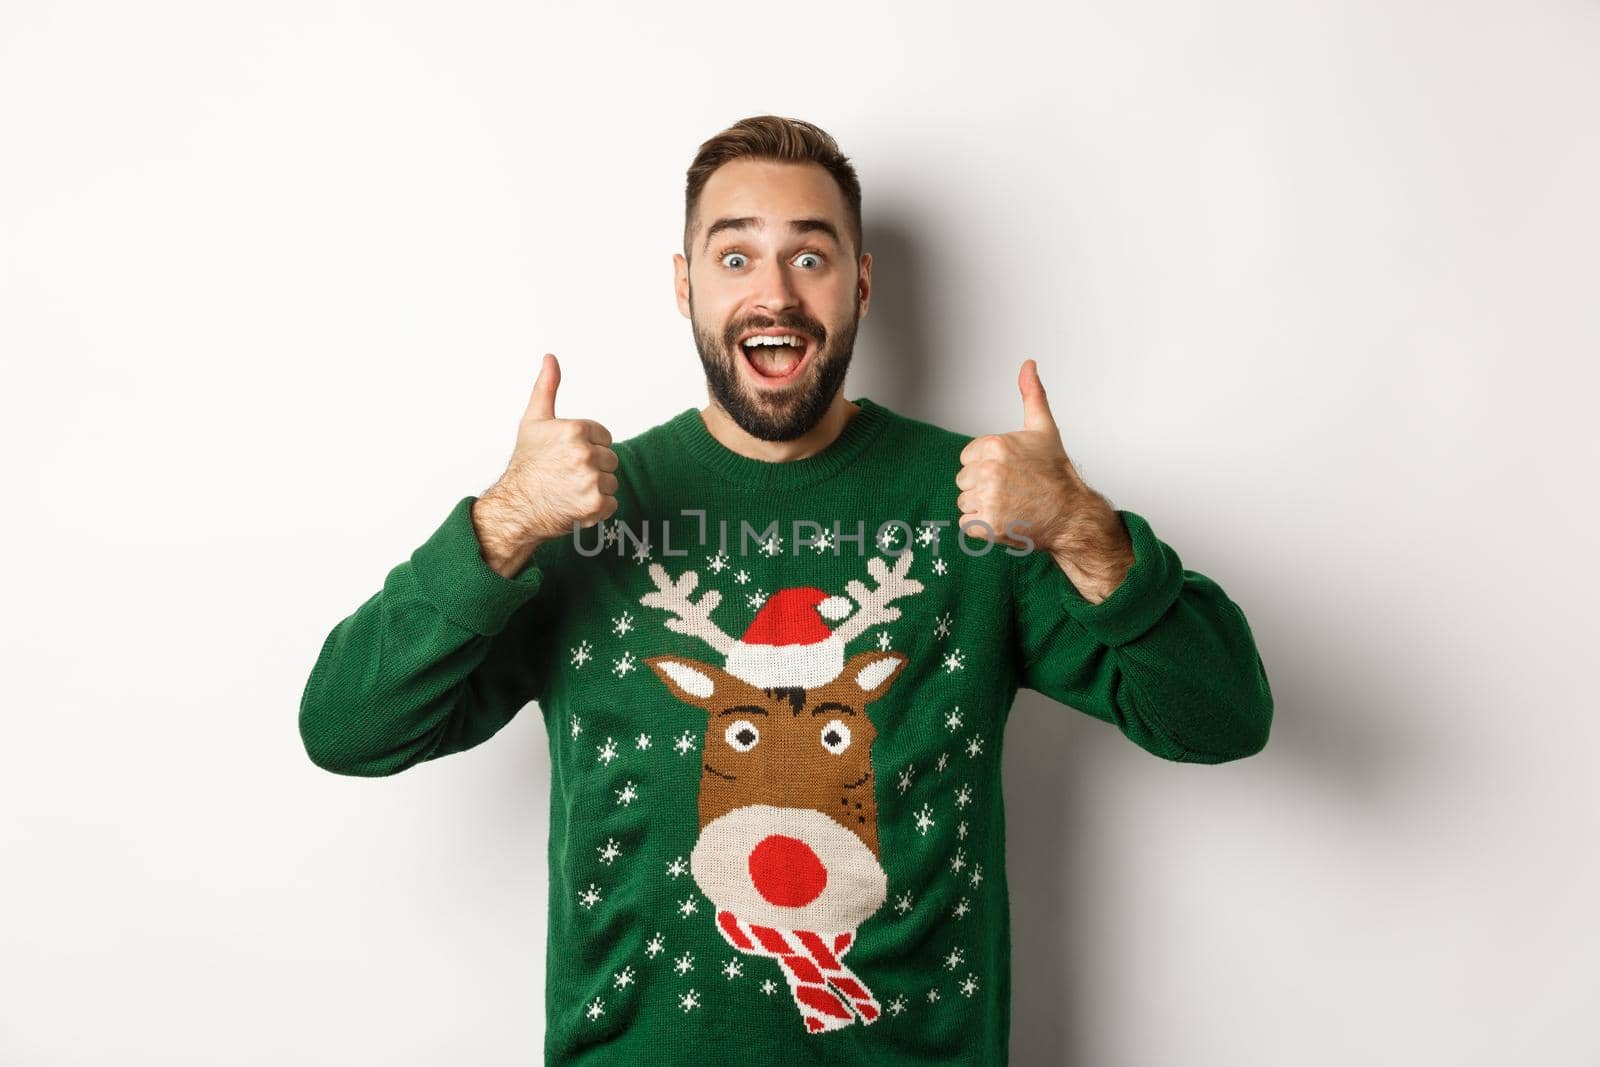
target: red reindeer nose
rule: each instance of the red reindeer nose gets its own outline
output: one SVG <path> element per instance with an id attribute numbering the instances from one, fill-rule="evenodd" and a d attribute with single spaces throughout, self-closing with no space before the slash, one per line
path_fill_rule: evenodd
<path id="1" fill-rule="evenodd" d="M 761 895 L 773 904 L 795 907 L 806 905 L 819 896 L 828 881 L 826 868 L 813 850 L 800 840 L 782 834 L 772 834 L 760 841 L 751 851 L 748 862 L 751 878 Z"/>

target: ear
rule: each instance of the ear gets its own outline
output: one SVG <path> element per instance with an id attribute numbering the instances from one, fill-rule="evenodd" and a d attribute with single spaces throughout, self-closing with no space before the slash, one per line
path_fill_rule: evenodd
<path id="1" fill-rule="evenodd" d="M 862 695 L 861 700 L 863 705 L 876 699 L 888 690 L 908 660 L 905 654 L 892 651 L 872 650 L 856 654 L 849 659 L 839 677 L 839 681 L 854 691 L 859 690 Z"/>
<path id="2" fill-rule="evenodd" d="M 722 669 L 687 658 L 662 655 L 647 658 L 643 660 L 681 702 L 713 712 L 728 705 L 735 689 L 745 685 Z"/>
<path id="3" fill-rule="evenodd" d="M 680 253 L 675 253 L 673 258 L 674 262 L 674 285 L 677 305 L 680 312 L 685 318 L 692 318 L 689 302 L 689 265 L 687 259 Z"/>
<path id="4" fill-rule="evenodd" d="M 857 288 L 858 308 L 858 318 L 864 318 L 867 314 L 870 301 L 872 257 L 870 253 L 862 253 L 859 262 L 859 272 Z"/>

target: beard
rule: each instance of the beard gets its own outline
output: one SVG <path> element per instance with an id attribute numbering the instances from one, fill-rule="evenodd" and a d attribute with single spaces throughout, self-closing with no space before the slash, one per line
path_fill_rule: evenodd
<path id="1" fill-rule="evenodd" d="M 832 334 L 819 322 L 799 314 L 773 319 L 754 319 L 732 325 L 720 334 L 694 320 L 692 289 L 689 298 L 694 337 L 712 397 L 745 432 L 760 440 L 787 441 L 802 437 L 820 422 L 844 380 L 852 357 L 860 315 L 855 315 L 846 327 Z M 799 380 L 780 390 L 760 390 L 746 382 L 738 364 L 745 359 L 737 338 L 749 329 L 784 328 L 811 339 L 813 351 Z"/>

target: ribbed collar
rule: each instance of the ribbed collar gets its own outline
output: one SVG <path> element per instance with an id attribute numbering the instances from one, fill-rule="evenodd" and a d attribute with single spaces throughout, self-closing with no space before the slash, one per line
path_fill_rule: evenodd
<path id="1" fill-rule="evenodd" d="M 893 413 L 866 397 L 850 398 L 859 408 L 836 438 L 821 451 L 802 459 L 787 461 L 767 461 L 744 456 L 727 448 L 711 434 L 697 408 L 690 408 L 669 420 L 668 426 L 687 453 L 728 483 L 744 488 L 793 489 L 816 484 L 840 472 L 857 459 L 885 427 Z"/>

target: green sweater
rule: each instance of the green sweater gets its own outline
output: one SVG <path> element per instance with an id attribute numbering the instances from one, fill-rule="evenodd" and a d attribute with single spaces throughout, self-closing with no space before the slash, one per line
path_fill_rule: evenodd
<path id="1" fill-rule="evenodd" d="M 956 531 L 959 455 L 969 438 L 857 398 L 860 409 L 829 448 L 802 460 L 774 464 L 735 454 L 712 437 L 695 408 L 617 444 L 618 511 L 606 522 L 544 544 L 514 580 L 491 571 L 479 552 L 466 496 L 379 591 L 330 632 L 309 678 L 298 717 L 303 744 L 315 765 L 342 775 L 383 776 L 484 743 L 533 700 L 545 718 L 551 761 L 545 1055 L 551 1064 L 1004 1064 L 1009 1034 L 1010 940 L 1001 767 L 1004 729 L 1017 689 L 1027 687 L 1113 725 L 1138 746 L 1165 760 L 1216 764 L 1260 752 L 1271 728 L 1272 694 L 1244 615 L 1213 580 L 1187 569 L 1140 515 L 1120 510 L 1137 560 L 1113 595 L 1091 606 L 1045 551 L 1023 552 Z"/>

